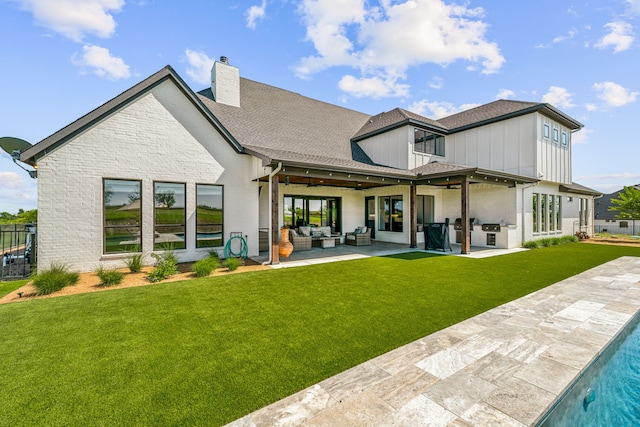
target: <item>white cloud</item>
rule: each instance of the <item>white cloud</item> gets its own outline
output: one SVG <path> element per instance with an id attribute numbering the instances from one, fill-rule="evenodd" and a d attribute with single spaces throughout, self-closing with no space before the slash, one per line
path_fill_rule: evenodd
<path id="1" fill-rule="evenodd" d="M 378 86 L 372 85 L 372 96 L 378 96 L 382 92 L 403 96 L 396 86 L 409 67 L 430 63 L 446 66 L 460 60 L 480 65 L 483 74 L 497 73 L 504 61 L 497 44 L 486 40 L 487 24 L 482 21 L 484 10 L 480 8 L 473 9 L 457 5 L 447 5 L 441 0 L 410 0 L 402 1 L 382 0 L 379 6 L 370 6 L 363 0 L 342 0 L 337 8 L 334 0 L 303 0 L 298 8 L 307 30 L 306 38 L 313 43 L 317 54 L 302 58 L 296 68 L 297 77 L 305 78 L 324 69 L 339 66 L 349 66 L 360 70 L 361 78 L 351 77 L 350 81 L 362 79 L 368 82 L 374 80 L 392 84 L 390 88 L 381 91 Z M 367 96 L 363 90 L 360 96 Z"/>
<path id="2" fill-rule="evenodd" d="M 542 101 L 550 104 L 556 107 L 561 108 L 570 108 L 576 106 L 572 103 L 571 94 L 567 90 L 567 89 L 555 86 L 551 86 L 548 92 L 542 96 Z"/>
<path id="3" fill-rule="evenodd" d="M 507 89 L 500 89 L 500 90 L 496 96 L 496 99 L 507 99 L 515 97 L 515 95 L 516 95 L 514 91 Z"/>
<path id="4" fill-rule="evenodd" d="M 37 203 L 37 181 L 30 178 L 26 173 L 22 174 L 6 171 L 0 171 L 0 182 L 2 182 L 2 190 L 0 193 L 0 206 L 3 206 L 2 210 L 11 213 L 15 213 L 21 208 L 26 210 L 35 208 Z"/>
<path id="5" fill-rule="evenodd" d="M 458 107 L 454 106 L 452 103 L 446 102 L 431 101 L 425 100 L 420 100 L 409 105 L 406 109 L 412 112 L 433 119 L 439 119 L 445 117 L 479 106 L 479 104 L 464 104 Z"/>
<path id="6" fill-rule="evenodd" d="M 590 129 L 584 129 L 584 128 L 579 131 L 572 134 L 571 139 L 572 146 L 573 145 L 580 144 L 584 144 L 588 143 L 588 141 L 590 134 L 594 131 Z"/>
<path id="7" fill-rule="evenodd" d="M 112 80 L 127 78 L 131 76 L 129 68 L 125 63 L 122 58 L 111 55 L 110 51 L 106 48 L 94 45 L 85 45 L 83 48 L 83 53 L 80 58 L 76 53 L 72 58 L 72 62 L 76 65 L 82 67 L 88 67 L 92 69 L 94 74 Z"/>
<path id="8" fill-rule="evenodd" d="M 598 92 L 597 97 L 604 102 L 606 107 L 620 107 L 633 102 L 637 99 L 639 92 L 633 92 L 614 82 L 603 82 L 593 84 L 593 89 Z"/>
<path id="9" fill-rule="evenodd" d="M 602 49 L 612 46 L 614 47 L 614 53 L 618 53 L 626 50 L 630 48 L 634 40 L 634 35 L 632 29 L 632 25 L 625 22 L 620 21 L 616 22 L 608 23 L 605 26 L 610 32 L 595 44 L 594 47 Z"/>
<path id="10" fill-rule="evenodd" d="M 357 78 L 351 75 L 343 76 L 338 85 L 341 90 L 348 93 L 353 96 L 358 98 L 365 97 L 371 97 L 375 99 L 386 97 L 399 97 L 408 95 L 409 91 L 409 85 L 398 83 L 397 78 L 389 77 L 384 78 L 380 77 L 367 77 Z"/>
<path id="11" fill-rule="evenodd" d="M 185 54 L 188 65 L 187 66 L 186 73 L 194 82 L 205 85 L 211 84 L 211 69 L 215 61 L 203 52 L 186 49 Z"/>
<path id="12" fill-rule="evenodd" d="M 115 31 L 116 23 L 111 13 L 120 11 L 125 4 L 124 0 L 17 0 L 21 7 L 32 13 L 37 24 L 61 34 L 74 41 L 81 42 L 85 34 L 92 34 L 102 38 L 110 37 Z"/>
<path id="13" fill-rule="evenodd" d="M 572 29 L 565 35 L 556 36 L 551 43 L 554 44 L 560 43 L 566 40 L 572 39 L 579 32 L 575 29 Z"/>
<path id="14" fill-rule="evenodd" d="M 23 190 L 29 187 L 28 186 L 25 179 L 20 175 L 18 173 L 5 171 L 0 171 L 0 182 L 2 182 L 3 188 L 11 190 Z M 28 177 L 26 174 L 25 172 L 25 176 Z"/>
<path id="15" fill-rule="evenodd" d="M 639 14 L 640 16 L 640 0 L 627 0 L 630 10 L 632 14 Z"/>
<path id="16" fill-rule="evenodd" d="M 428 84 L 429 87 L 435 89 L 441 89 L 444 85 L 444 83 L 443 78 L 439 77 L 434 77 Z"/>
<path id="17" fill-rule="evenodd" d="M 250 7 L 247 11 L 247 27 L 251 29 L 255 29 L 256 25 L 256 21 L 260 19 L 264 19 L 266 11 L 266 0 L 262 0 L 260 7 L 255 5 Z"/>

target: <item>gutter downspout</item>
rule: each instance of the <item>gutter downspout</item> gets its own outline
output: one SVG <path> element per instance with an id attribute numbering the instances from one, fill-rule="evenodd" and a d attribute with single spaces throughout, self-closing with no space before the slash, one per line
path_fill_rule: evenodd
<path id="1" fill-rule="evenodd" d="M 269 211 L 268 218 L 269 230 L 268 234 L 269 248 L 269 255 L 268 260 L 262 263 L 262 265 L 270 265 L 272 261 L 272 255 L 273 245 L 271 244 L 272 240 L 272 228 L 271 224 L 272 220 L 272 211 L 271 207 L 272 203 L 272 177 L 279 173 L 282 168 L 282 162 L 278 162 L 278 166 L 269 174 L 269 179 L 268 192 L 269 194 L 268 199 Z"/>
<path id="2" fill-rule="evenodd" d="M 521 227 L 522 231 L 521 242 L 521 247 L 525 242 L 525 190 L 533 187 L 538 185 L 539 181 L 528 185 L 523 185 L 521 191 L 522 189 L 522 197 L 521 204 L 522 202 L 521 217 Z"/>

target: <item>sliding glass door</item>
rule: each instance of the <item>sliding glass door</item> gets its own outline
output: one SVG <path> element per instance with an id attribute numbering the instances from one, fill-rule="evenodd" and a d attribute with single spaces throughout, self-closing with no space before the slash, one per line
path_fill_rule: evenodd
<path id="1" fill-rule="evenodd" d="M 326 197 L 298 196 L 284 195 L 284 216 L 283 221 L 284 225 L 293 228 L 304 226 L 330 226 L 333 232 L 341 232 L 341 223 L 340 218 L 341 202 L 341 198 Z"/>

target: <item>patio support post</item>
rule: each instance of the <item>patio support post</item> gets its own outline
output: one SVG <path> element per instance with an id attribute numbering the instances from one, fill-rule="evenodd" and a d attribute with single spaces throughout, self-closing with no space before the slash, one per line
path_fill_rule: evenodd
<path id="1" fill-rule="evenodd" d="M 410 186 L 410 216 L 411 220 L 410 227 L 410 248 L 417 248 L 417 235 L 416 237 L 417 229 L 417 211 L 416 207 L 417 197 L 417 186 L 414 182 Z"/>
<path id="2" fill-rule="evenodd" d="M 470 184 L 467 177 L 465 175 L 461 181 L 461 219 L 462 223 L 461 254 L 470 254 L 470 238 L 469 209 L 469 188 Z"/>
<path id="3" fill-rule="evenodd" d="M 271 264 L 279 264 L 279 239 L 280 235 L 279 224 L 279 177 L 276 173 L 271 179 L 271 245 L 272 251 Z"/>

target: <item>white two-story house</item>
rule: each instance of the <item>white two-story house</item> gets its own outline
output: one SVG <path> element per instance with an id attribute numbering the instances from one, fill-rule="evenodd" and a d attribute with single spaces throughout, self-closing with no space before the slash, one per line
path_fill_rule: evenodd
<path id="1" fill-rule="evenodd" d="M 97 265 L 120 266 L 131 253 L 173 250 L 183 262 L 203 258 L 211 248 L 223 247 L 232 234 L 245 238 L 249 257 L 268 248 L 273 262 L 278 262 L 277 245 L 280 227 L 306 225 L 329 226 L 334 233 L 345 233 L 363 225 L 369 227 L 374 241 L 394 242 L 420 248 L 427 224 L 449 222 L 451 241 L 460 243 L 461 253 L 469 253 L 472 246 L 515 248 L 525 241 L 550 236 L 571 235 L 592 225 L 593 197 L 599 193 L 571 181 L 571 137 L 583 125 L 549 104 L 500 100 L 435 121 L 399 108 L 372 116 L 240 77 L 240 72 L 223 57 L 213 65 L 211 87 L 194 93 L 170 66 L 166 67 L 22 153 L 21 160 L 37 166 L 39 223 L 38 242 L 39 266 L 61 261 L 82 272 L 94 269 Z M 267 247 L 260 247 L 261 230 L 269 235 Z"/>

